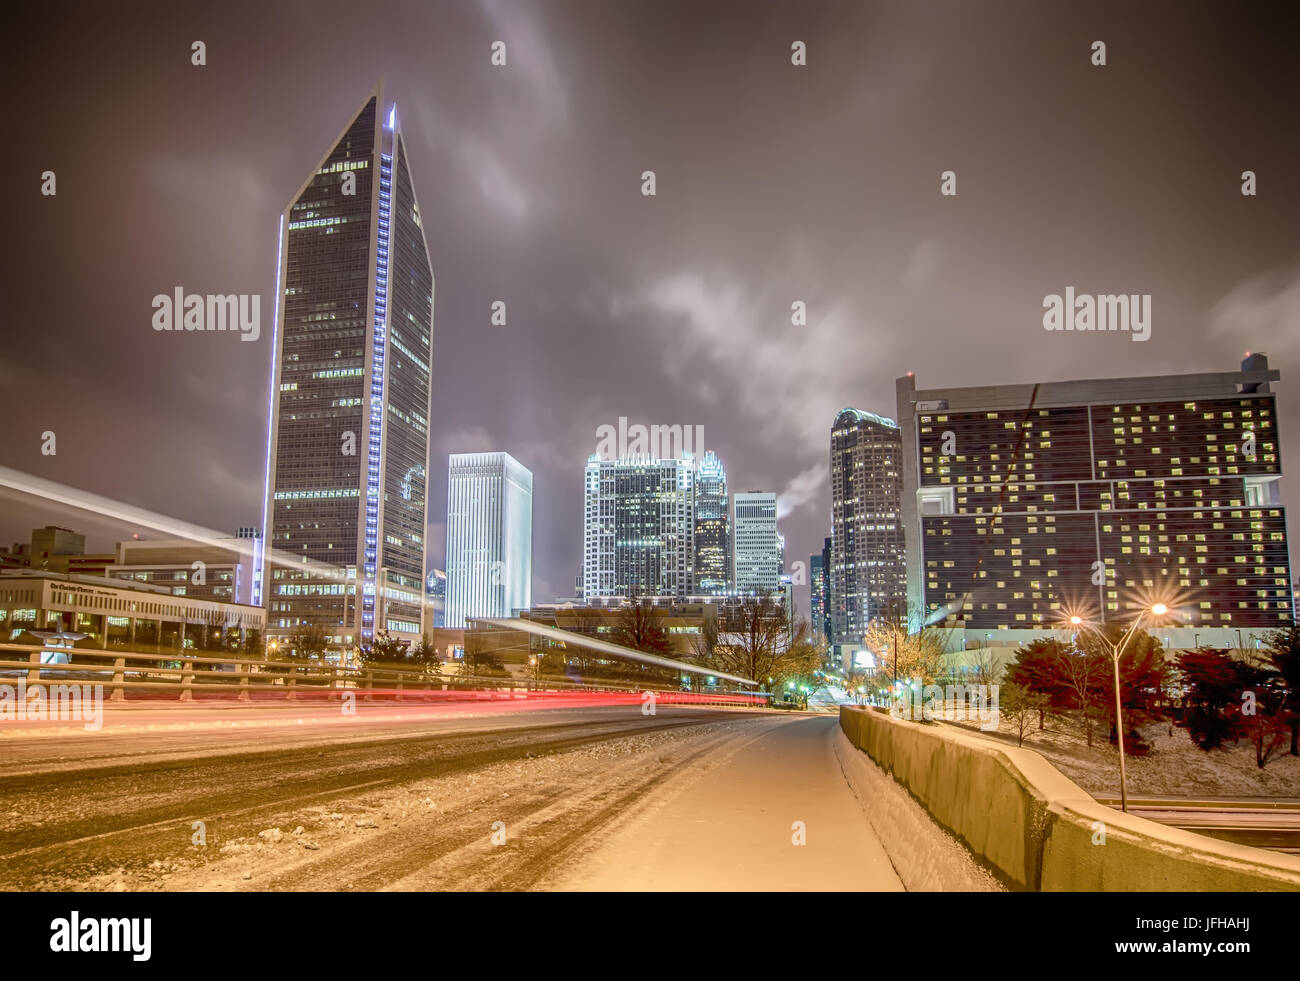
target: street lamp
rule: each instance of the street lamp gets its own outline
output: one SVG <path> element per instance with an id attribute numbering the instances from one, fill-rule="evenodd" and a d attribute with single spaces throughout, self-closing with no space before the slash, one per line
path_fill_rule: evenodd
<path id="1" fill-rule="evenodd" d="M 1136 632 L 1143 618 L 1149 613 L 1156 617 L 1161 617 L 1168 613 L 1168 607 L 1163 603 L 1155 603 L 1151 607 L 1142 609 L 1117 644 L 1111 642 L 1092 624 L 1085 621 L 1078 615 L 1071 616 L 1068 621 L 1074 626 L 1090 630 L 1104 643 L 1111 648 L 1113 664 L 1115 694 L 1116 728 L 1120 767 L 1121 791 L 1121 810 L 1127 812 L 1127 789 L 1119 665 L 1122 654 L 1129 641 Z"/>

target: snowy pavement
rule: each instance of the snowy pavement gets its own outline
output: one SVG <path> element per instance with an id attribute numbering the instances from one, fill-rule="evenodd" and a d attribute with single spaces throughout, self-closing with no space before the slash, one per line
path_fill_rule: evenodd
<path id="1" fill-rule="evenodd" d="M 6 865 L 5 889 L 98 891 L 225 890 L 898 890 L 902 888 L 983 888 L 932 871 L 962 866 L 962 856 L 927 834 L 927 817 L 905 811 L 915 803 L 859 751 L 846 762 L 837 719 L 823 715 L 661 706 L 657 715 L 644 715 L 639 704 L 500 711 L 487 706 L 430 713 L 428 707 L 366 706 L 347 724 L 326 706 L 120 713 L 97 734 L 50 729 L 3 743 L 0 764 L 0 860 Z"/>
<path id="2" fill-rule="evenodd" d="M 901 890 L 903 886 L 881 844 L 871 830 L 835 756 L 832 738 L 838 731 L 838 719 L 794 716 L 745 734 L 680 781 L 681 787 L 663 786 L 657 802 L 632 819 L 566 873 L 545 885 L 568 890 Z"/>

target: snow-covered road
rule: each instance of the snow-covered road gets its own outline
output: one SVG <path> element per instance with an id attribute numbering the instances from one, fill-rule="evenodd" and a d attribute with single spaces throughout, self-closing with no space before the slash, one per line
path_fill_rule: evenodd
<path id="1" fill-rule="evenodd" d="M 838 728 L 838 718 L 790 716 L 778 724 L 745 731 L 713 755 L 667 783 L 656 798 L 574 866 L 548 883 L 559 889 L 632 890 L 899 890 L 903 887 L 876 835 L 871 831 L 835 757 L 832 738 Z"/>
<path id="2" fill-rule="evenodd" d="M 664 706 L 647 716 L 637 704 L 538 708 L 486 706 L 437 712 L 417 706 L 364 706 L 352 722 L 340 722 L 337 708 L 152 709 L 118 712 L 97 735 L 52 729 L 0 741 L 0 854 L 7 888 L 29 890 L 219 890 L 816 889 L 899 890 L 908 870 L 880 841 L 865 813 L 862 773 L 850 789 L 834 716 Z M 865 798 L 885 801 L 891 780 L 884 775 Z M 898 826 L 915 842 L 916 819 Z"/>

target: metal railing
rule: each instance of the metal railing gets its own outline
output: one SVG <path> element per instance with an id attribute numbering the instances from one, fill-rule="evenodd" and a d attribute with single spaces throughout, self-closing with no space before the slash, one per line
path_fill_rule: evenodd
<path id="1" fill-rule="evenodd" d="M 52 683 L 92 683 L 109 690 L 109 701 L 125 701 L 128 695 L 177 695 L 181 701 L 192 701 L 195 695 L 225 696 L 248 702 L 256 696 L 292 699 L 300 697 L 339 698 L 347 690 L 370 702 L 376 698 L 400 701 L 409 695 L 438 692 L 438 699 L 491 700 L 574 691 L 635 694 L 652 691 L 658 704 L 752 705 L 765 703 L 767 696 L 759 693 L 691 692 L 649 684 L 609 680 L 578 682 L 544 678 L 485 676 L 442 673 L 441 668 L 394 665 L 343 665 L 321 660 L 274 660 L 182 652 L 157 652 L 76 648 L 58 650 L 15 644 L 0 644 L 0 679 L 7 675 L 23 677 L 28 686 Z M 42 656 L 56 653 L 69 656 L 69 663 L 42 662 Z"/>

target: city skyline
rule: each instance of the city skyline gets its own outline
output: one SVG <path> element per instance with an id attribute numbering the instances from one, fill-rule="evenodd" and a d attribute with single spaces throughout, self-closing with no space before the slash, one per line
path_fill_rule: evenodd
<path id="1" fill-rule="evenodd" d="M 439 473 L 450 452 L 501 447 L 532 461 L 537 480 L 536 595 L 568 596 L 583 518 L 572 502 L 598 428 L 622 417 L 705 426 L 734 487 L 777 487 L 790 555 L 812 553 L 826 532 L 829 495 L 823 431 L 843 404 L 891 414 L 893 377 L 914 369 L 939 386 L 1216 370 L 1250 350 L 1268 351 L 1285 377 L 1295 370 L 1293 296 L 1300 278 L 1300 201 L 1284 184 L 1299 155 L 1278 94 L 1296 88 L 1277 31 L 1242 27 L 1193 6 L 1176 38 L 1153 12 L 1128 12 L 1122 30 L 1139 39 L 1101 69 L 1087 63 L 1088 44 L 1112 28 L 1109 20 L 1025 7 L 1025 28 L 1051 41 L 1039 52 L 954 6 L 941 20 L 834 4 L 842 26 L 834 32 L 789 13 L 765 12 L 743 40 L 729 34 L 730 7 L 666 6 L 683 65 L 716 81 L 702 98 L 726 101 L 742 84 L 767 115 L 732 118 L 685 87 L 639 91 L 657 55 L 634 44 L 630 60 L 611 55 L 648 23 L 642 8 L 583 16 L 570 4 L 510 17 L 490 5 L 406 10 L 436 46 L 384 40 L 391 96 L 402 106 L 440 284 L 440 360 L 435 365 L 430 472 Z M 62 330 L 17 333 L 0 364 L 7 385 L 56 385 L 64 398 L 14 404 L 15 437 L 0 463 L 217 529 L 260 523 L 270 330 L 256 343 L 151 332 L 148 298 L 172 289 L 260 295 L 266 325 L 275 291 L 275 214 L 377 73 L 378 57 L 342 58 L 354 38 L 323 42 L 344 67 L 335 73 L 288 72 L 272 38 L 283 14 L 272 10 L 268 32 L 242 31 L 236 12 L 179 21 L 210 47 L 206 68 L 191 67 L 185 46 L 146 80 L 127 72 L 96 76 L 97 99 L 147 100 L 146 139 L 94 121 L 74 142 L 65 124 L 84 90 L 74 73 L 49 84 L 32 128 L 44 162 L 60 176 L 56 198 L 21 197 L 15 218 L 35 236 L 32 248 L 12 249 L 11 269 L 34 288 L 15 297 L 20 319 L 63 324 Z M 1044 332 L 1042 299 L 1073 285 L 1084 291 L 1152 294 L 1151 339 Z M 1242 159 L 1205 159 L 1191 133 L 1150 145 L 1140 120 L 1174 117 L 1193 103 L 1206 125 L 1236 139 Z M 109 524 L 8 497 L 0 539 L 17 539 L 43 523 L 78 526 L 101 549 L 120 537 Z M 60 28 L 71 65 L 94 64 L 95 33 L 90 22 Z M 156 58 L 167 44 L 142 7 L 126 55 Z M 1022 93 L 1017 73 L 984 71 L 985 66 L 1025 61 L 1056 85 L 1049 94 Z M 99 228 L 142 229 L 129 260 L 100 248 Z M 99 159 L 117 162 L 114 195 L 90 192 Z M 808 43 L 807 71 L 790 87 L 789 40 Z M 34 43 L 17 54 L 20 73 L 52 27 L 24 18 Z M 1278 391 L 1281 430 L 1296 423 L 1300 395 Z M 490 65 L 490 43 L 499 35 L 512 45 L 509 70 Z M 59 239 L 79 243 L 55 269 L 38 261 Z M 95 412 L 87 398 L 116 383 L 113 413 Z M 657 169 L 659 193 L 649 202 L 639 193 L 642 171 Z M 593 99 L 586 80 L 598 73 L 618 110 Z M 1260 174 L 1259 198 L 1240 195 L 1240 172 Z M 60 433 L 58 456 L 41 455 L 39 433 Z M 444 489 L 432 482 L 429 515 L 445 514 Z M 635 129 L 639 138 L 615 151 L 605 136 Z M 940 173 L 956 172 L 958 195 L 941 197 Z M 430 520 L 431 568 L 446 529 Z M 807 327 L 789 323 L 794 301 L 807 302 Z M 1139 86 L 1139 78 L 1179 79 L 1174 90 Z M 163 446 L 174 466 L 160 471 L 147 464 Z M 505 326 L 490 323 L 495 299 L 508 304 Z M 207 230 L 200 245 L 186 242 L 196 220 Z M 729 60 L 743 53 L 755 63 L 738 74 Z M 866 60 L 847 38 L 872 38 Z M 596 339 L 618 334 L 617 355 Z M 1098 200 L 1098 179 L 1119 193 Z M 1050 186 L 1051 218 L 1037 205 Z"/>
<path id="2" fill-rule="evenodd" d="M 1049 968 L 1061 959 L 1110 966 L 1155 953 L 1231 967 L 1293 956 L 1286 897 L 1300 897 L 1300 580 L 1289 550 L 1300 479 L 1285 470 L 1300 423 L 1300 1 L 799 0 L 372 0 L 142 0 L 16 4 L 5 35 L 19 149 L 7 156 L 6 319 L 0 399 L 0 830 L 17 963 L 188 964 L 201 925 L 287 897 L 362 921 L 380 891 L 434 903 L 474 893 L 701 896 L 853 895 L 871 911 L 1001 904 L 1001 938 Z M 256 928 L 238 959 L 301 966 L 305 945 Z M 317 957 L 338 970 L 353 955 L 327 943 Z"/>

